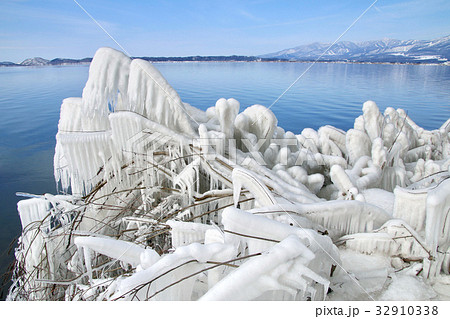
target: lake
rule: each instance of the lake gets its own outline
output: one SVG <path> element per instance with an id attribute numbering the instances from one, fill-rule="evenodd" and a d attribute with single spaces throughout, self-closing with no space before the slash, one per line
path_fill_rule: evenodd
<path id="1" fill-rule="evenodd" d="M 53 155 L 61 102 L 65 97 L 80 96 L 88 75 L 88 66 L 64 66 L 60 67 L 28 67 L 0 68 L 0 255 L 0 272 L 5 273 L 8 264 L 13 260 L 13 253 L 8 254 L 8 246 L 20 232 L 20 223 L 16 208 L 19 198 L 14 195 L 19 191 L 39 194 L 56 192 L 53 176 Z M 416 123 L 427 129 L 439 128 L 450 116 L 450 70 L 449 66 L 317 63 L 271 108 L 277 117 L 280 127 L 298 134 L 306 127 L 316 128 L 328 124 L 347 130 L 352 127 L 356 117 L 362 114 L 362 104 L 368 100 L 374 100 L 383 111 L 386 107 L 403 108 Z M 160 63 L 154 64 L 178 92 L 183 101 L 204 110 L 213 105 L 221 97 L 237 99 L 241 104 L 241 110 L 253 104 L 271 105 L 290 84 L 309 67 L 309 63 L 230 63 L 202 62 L 198 63 Z"/>

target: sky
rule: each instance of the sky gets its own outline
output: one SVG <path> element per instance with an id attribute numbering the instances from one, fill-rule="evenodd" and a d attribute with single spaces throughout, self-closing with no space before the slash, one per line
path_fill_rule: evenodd
<path id="1" fill-rule="evenodd" d="M 107 46 L 126 51 L 132 56 L 181 56 L 204 55 L 259 55 L 314 42 L 333 43 L 375 0 L 315 0 L 301 1 L 261 0 L 247 1 L 229 0 L 217 1 L 187 0 L 183 1 L 143 0 L 136 1 L 114 0 L 0 0 L 0 61 L 20 62 L 29 57 L 42 57 L 47 59 L 92 57 L 99 47 Z M 450 0 L 380 0 L 340 39 L 355 42 L 388 38 L 404 40 L 412 39 L 429 40 L 450 35 Z"/>

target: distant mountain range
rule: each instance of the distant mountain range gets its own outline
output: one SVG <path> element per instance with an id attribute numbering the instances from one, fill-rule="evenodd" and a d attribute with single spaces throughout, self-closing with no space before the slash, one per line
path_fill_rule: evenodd
<path id="1" fill-rule="evenodd" d="M 92 58 L 74 59 L 57 58 L 52 60 L 42 59 L 44 58 L 38 57 L 33 57 L 35 58 L 30 58 L 25 60 L 20 63 L 17 64 L 12 62 L 7 61 L 3 62 L 0 62 L 0 66 L 40 66 L 61 65 L 84 64 L 89 64 L 92 60 Z"/>
<path id="2" fill-rule="evenodd" d="M 281 59 L 269 57 L 265 58 L 254 56 L 241 56 L 234 55 L 230 56 L 199 56 L 177 57 L 132 57 L 137 58 L 145 60 L 152 62 L 274 62 L 285 61 Z"/>
<path id="3" fill-rule="evenodd" d="M 423 40 L 408 40 L 404 41 L 400 40 L 388 39 L 356 43 L 347 41 L 342 41 L 337 43 L 330 48 L 330 44 L 322 43 L 313 43 L 258 56 L 200 56 L 178 57 L 138 57 L 151 62 L 178 62 L 195 61 L 199 62 L 206 61 L 229 62 L 270 62 L 299 61 L 303 62 L 314 61 L 320 57 L 319 61 L 326 62 L 346 62 L 389 63 L 425 63 L 450 64 L 450 35 L 442 38 L 429 41 Z M 22 62 L 17 64 L 12 62 L 0 62 L 0 66 L 37 66 L 87 64 L 91 62 L 92 58 L 76 59 L 71 59 L 57 58 L 52 60 L 48 60 L 38 57 L 27 59 Z"/>
<path id="4" fill-rule="evenodd" d="M 231 56 L 199 56 L 177 57 L 132 57 L 154 62 L 227 62 L 277 62 L 282 60 L 275 58 L 265 58 L 254 56 L 238 56 L 235 55 Z M 4 62 L 0 62 L 0 66 L 38 66 L 61 65 L 89 64 L 93 58 L 75 59 L 64 59 L 58 58 L 51 60 L 47 60 L 40 57 L 26 59 L 22 62 L 17 64 L 8 61 Z"/>
<path id="5" fill-rule="evenodd" d="M 410 40 L 404 41 L 400 40 L 388 39 L 373 41 L 369 41 L 357 43 L 346 41 L 339 42 L 334 45 L 325 53 L 330 44 L 318 43 L 313 43 L 308 45 L 304 45 L 272 53 L 261 55 L 262 58 L 272 58 L 283 59 L 291 61 L 314 61 L 320 57 L 320 61 L 368 62 L 377 63 L 446 63 L 450 60 L 450 36 L 446 36 L 441 38 L 429 41 L 421 40 Z"/>

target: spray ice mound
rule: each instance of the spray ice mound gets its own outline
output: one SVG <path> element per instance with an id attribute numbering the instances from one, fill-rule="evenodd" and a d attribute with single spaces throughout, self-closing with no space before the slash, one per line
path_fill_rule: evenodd
<path id="1" fill-rule="evenodd" d="M 177 93 L 150 63 L 138 59 L 132 60 L 118 51 L 102 47 L 94 57 L 82 98 L 67 98 L 62 103 L 54 161 L 55 177 L 63 195 L 45 195 L 21 201 L 18 205 L 23 231 L 16 254 L 17 267 L 8 299 L 123 300 L 317 300 L 354 298 L 369 299 L 380 295 L 390 273 L 403 267 L 421 275 L 425 285 L 449 273 L 450 264 L 450 178 L 450 119 L 439 129 L 428 131 L 421 128 L 400 109 L 387 108 L 383 115 L 372 100 L 363 104 L 363 115 L 355 120 L 354 128 L 346 132 L 331 126 L 304 130 L 298 135 L 278 127 L 275 115 L 262 105 L 253 105 L 239 113 L 240 104 L 237 100 L 220 98 L 206 113 L 182 102 Z M 376 286 L 370 278 L 356 283 L 354 275 L 343 270 L 340 255 L 344 252 L 345 262 L 376 273 Z M 373 266 L 363 254 L 379 255 L 392 263 Z"/>

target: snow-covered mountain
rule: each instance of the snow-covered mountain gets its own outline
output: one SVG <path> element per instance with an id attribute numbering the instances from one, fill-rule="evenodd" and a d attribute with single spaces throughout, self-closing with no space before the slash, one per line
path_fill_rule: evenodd
<path id="1" fill-rule="evenodd" d="M 269 58 L 276 58 L 300 61 L 311 60 L 315 60 L 323 54 L 320 60 L 330 61 L 381 62 L 399 62 L 403 63 L 407 62 L 416 63 L 442 63 L 450 61 L 450 35 L 442 38 L 429 41 L 423 40 L 405 40 L 386 39 L 375 41 L 368 41 L 357 43 L 346 41 L 339 42 L 334 45 L 324 54 L 323 53 L 331 45 L 324 43 L 313 43 L 308 45 L 304 45 L 276 52 L 263 55 L 260 57 Z"/>
<path id="2" fill-rule="evenodd" d="M 304 61 L 314 61 L 320 57 L 321 61 L 375 62 L 398 63 L 443 63 L 450 64 L 450 35 L 433 40 L 404 40 L 386 39 L 374 41 L 368 41 L 356 43 L 348 41 L 342 41 L 335 44 L 331 47 L 329 43 L 314 43 L 300 46 L 258 56 L 202 56 L 180 57 L 139 57 L 142 59 L 154 62 L 171 61 L 274 61 L 281 60 Z M 89 64 L 93 58 L 76 59 L 58 58 L 52 60 L 48 60 L 38 57 L 27 59 L 18 64 L 10 62 L 0 62 L 0 66 L 33 66 L 56 65 Z"/>
<path id="3" fill-rule="evenodd" d="M 29 58 L 17 64 L 9 61 L 0 62 L 0 67 L 4 66 L 8 67 L 9 66 L 42 66 L 63 65 L 86 64 L 88 64 L 91 62 L 92 58 L 75 59 L 61 58 L 56 58 L 52 60 L 48 60 L 40 57 L 35 57 L 33 58 Z"/>
<path id="4" fill-rule="evenodd" d="M 0 67 L 3 66 L 16 66 L 16 64 L 12 62 L 8 61 L 4 61 L 0 62 Z"/>
<path id="5" fill-rule="evenodd" d="M 33 58 L 29 58 L 21 62 L 20 65 L 25 66 L 38 66 L 47 65 L 49 61 L 49 60 L 44 59 L 40 57 L 35 57 Z"/>

